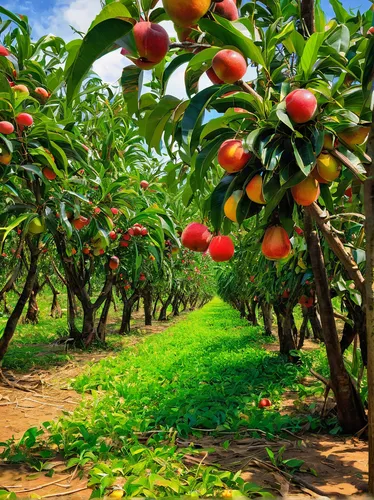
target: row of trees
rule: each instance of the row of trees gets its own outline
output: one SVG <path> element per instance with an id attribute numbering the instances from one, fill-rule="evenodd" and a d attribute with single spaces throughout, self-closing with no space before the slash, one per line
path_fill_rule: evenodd
<path id="1" fill-rule="evenodd" d="M 0 32 L 3 38 L 0 54 L 0 196 L 1 276 L 0 298 L 9 317 L 0 338 L 0 364 L 23 314 L 27 322 L 38 322 L 38 295 L 46 285 L 52 292 L 51 316 L 62 314 L 58 299 L 63 287 L 67 294 L 67 320 L 69 337 L 79 346 L 88 346 L 97 339 L 104 341 L 110 306 L 114 298 L 120 299 L 123 313 L 119 333 L 129 333 L 132 310 L 140 300 L 144 303 L 146 325 L 150 325 L 154 316 L 166 321 L 170 305 L 174 315 L 187 308 L 195 308 L 205 303 L 213 295 L 212 266 L 208 259 L 192 260 L 188 252 L 180 249 L 177 230 L 181 223 L 181 196 L 169 196 L 164 187 L 162 159 L 150 156 L 130 117 L 125 101 L 94 74 L 89 74 L 79 93 L 68 106 L 66 99 L 65 78 L 75 53 L 74 42 L 67 44 L 59 38 L 50 35 L 33 42 L 27 18 L 13 14 L 1 7 L 0 12 L 7 17 L 0 22 Z M 11 301 L 6 298 L 11 290 L 14 294 Z M 15 296 L 16 300 L 13 309 L 9 306 Z"/>
<path id="2" fill-rule="evenodd" d="M 368 211 L 372 203 L 371 152 L 365 148 L 373 142 L 370 132 L 372 120 L 372 94 L 371 90 L 374 44 L 371 12 L 353 14 L 345 10 L 338 0 L 330 1 L 336 17 L 328 21 L 319 3 L 307 0 L 300 3 L 263 0 L 259 3 L 224 2 L 198 2 L 189 11 L 182 2 L 164 0 L 160 2 L 108 2 L 81 43 L 68 79 L 68 99 L 73 100 L 80 86 L 85 68 L 80 65 L 83 55 L 90 51 L 93 58 L 119 47 L 136 65 L 125 68 L 122 77 L 126 98 L 133 101 L 132 111 L 142 124 L 141 130 L 150 148 L 160 151 L 160 144 L 164 144 L 176 169 L 183 172 L 180 183 L 187 205 L 195 202 L 215 233 L 233 234 L 240 253 L 230 269 L 234 275 L 232 290 L 247 288 L 242 295 L 230 296 L 230 301 L 244 303 L 252 296 L 251 281 L 240 280 L 244 276 L 255 276 L 253 296 L 276 307 L 282 352 L 289 353 L 296 346 L 292 309 L 303 294 L 316 329 L 322 331 L 330 367 L 331 386 L 336 398 L 339 421 L 346 432 L 356 432 L 366 425 L 366 417 L 363 404 L 345 366 L 332 304 L 333 295 L 342 295 L 346 322 L 345 340 L 359 332 L 365 354 L 365 313 L 372 308 L 371 267 L 367 284 L 362 269 L 372 258 L 365 255 L 366 235 L 364 231 L 363 184 L 367 185 Z M 164 94 L 169 77 L 185 63 L 185 83 L 188 100 L 183 101 Z M 175 22 L 181 42 L 168 44 L 157 23 L 165 18 Z M 151 90 L 137 99 L 143 69 L 155 68 Z M 199 92 L 198 82 L 206 71 L 213 85 Z M 251 82 L 243 80 L 249 63 L 257 74 Z M 262 253 L 275 264 L 257 258 L 262 237 Z M 100 33 L 102 46 L 96 48 L 91 40 Z M 249 234 L 240 238 L 236 222 Z M 207 120 L 203 119 L 207 110 L 216 112 Z M 255 268 L 263 271 L 259 280 Z M 110 24 L 113 32 L 105 35 Z M 370 336 L 373 327 L 369 317 Z"/>

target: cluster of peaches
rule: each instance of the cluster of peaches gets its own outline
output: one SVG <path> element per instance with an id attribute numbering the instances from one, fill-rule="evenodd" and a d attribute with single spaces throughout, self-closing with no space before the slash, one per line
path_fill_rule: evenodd
<path id="1" fill-rule="evenodd" d="M 231 237 L 222 235 L 214 236 L 205 225 L 195 222 L 193 222 L 186 227 L 182 233 L 181 240 L 183 246 L 193 251 L 204 253 L 209 252 L 212 259 L 216 262 L 222 262 L 230 260 L 233 257 L 235 250 Z"/>

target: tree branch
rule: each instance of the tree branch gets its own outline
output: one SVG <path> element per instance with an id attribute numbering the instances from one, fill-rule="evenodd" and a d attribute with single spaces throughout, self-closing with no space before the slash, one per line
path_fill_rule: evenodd
<path id="1" fill-rule="evenodd" d="M 357 264 L 352 257 L 346 250 L 343 244 L 334 231 L 329 222 L 326 222 L 324 214 L 320 207 L 314 202 L 311 206 L 305 207 L 305 211 L 310 214 L 317 224 L 329 245 L 331 249 L 341 262 L 348 275 L 354 282 L 358 291 L 359 291 L 364 299 L 366 298 L 365 280 L 360 271 Z"/>
<path id="2" fill-rule="evenodd" d="M 347 167 L 355 176 L 360 182 L 364 182 L 365 178 L 365 174 L 361 173 L 357 168 L 345 155 L 335 149 L 331 151 L 331 154 Z"/>
<path id="3" fill-rule="evenodd" d="M 240 86 L 246 92 L 250 94 L 254 97 L 262 104 L 263 102 L 263 98 L 248 84 L 242 80 L 239 80 L 239 81 L 235 83 Z"/>

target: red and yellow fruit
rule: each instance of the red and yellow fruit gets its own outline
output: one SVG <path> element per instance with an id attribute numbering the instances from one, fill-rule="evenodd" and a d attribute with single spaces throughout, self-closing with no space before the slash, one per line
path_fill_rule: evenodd
<path id="1" fill-rule="evenodd" d="M 249 199 L 254 202 L 260 204 L 266 204 L 266 201 L 263 195 L 262 188 L 263 190 L 263 180 L 261 175 L 257 174 L 251 180 L 246 187 L 246 192 Z"/>
<path id="2" fill-rule="evenodd" d="M 263 408 L 272 406 L 272 404 L 270 400 L 266 398 L 264 398 L 260 400 L 258 406 L 259 408 Z"/>
<path id="3" fill-rule="evenodd" d="M 47 100 L 49 97 L 49 92 L 45 89 L 41 87 L 36 87 L 35 89 L 35 93 L 39 95 L 43 100 Z"/>
<path id="4" fill-rule="evenodd" d="M 0 133 L 4 135 L 8 135 L 14 132 L 14 128 L 13 124 L 7 121 L 1 121 L 0 124 Z"/>
<path id="5" fill-rule="evenodd" d="M 362 144 L 366 142 L 368 138 L 370 130 L 370 126 L 353 126 L 355 127 L 350 127 L 343 131 L 344 132 L 339 133 L 339 137 L 343 142 L 349 146 L 353 147 Z"/>
<path id="6" fill-rule="evenodd" d="M 169 44 L 170 42 L 169 37 L 165 29 L 161 26 L 157 24 L 149 22 L 141 21 L 134 26 L 133 30 L 137 51 L 140 57 L 138 58 L 131 58 L 135 63 L 138 66 L 143 69 L 149 69 L 156 65 L 164 59 L 169 49 Z"/>
<path id="7" fill-rule="evenodd" d="M 296 89 L 286 96 L 285 103 L 286 101 L 286 111 L 290 118 L 296 123 L 300 124 L 305 123 L 311 120 L 314 116 L 316 112 L 317 108 L 317 101 L 315 96 L 309 90 L 305 89 Z"/>
<path id="8" fill-rule="evenodd" d="M 72 223 L 76 230 L 81 230 L 85 227 L 90 223 L 90 220 L 87 218 L 83 216 L 81 216 L 78 218 L 73 220 Z"/>
<path id="9" fill-rule="evenodd" d="M 19 85 L 15 85 L 12 87 L 14 92 L 17 94 L 24 95 L 24 96 L 29 95 L 29 90 L 26 85 L 20 84 Z"/>
<path id="10" fill-rule="evenodd" d="M 188 27 L 197 23 L 208 11 L 211 4 L 211 0 L 163 0 L 163 5 L 166 12 L 170 18 L 177 26 L 184 27 Z"/>
<path id="11" fill-rule="evenodd" d="M 10 54 L 9 50 L 5 47 L 6 46 L 0 45 L 0 56 L 4 56 L 5 57 L 10 55 Z"/>
<path id="12" fill-rule="evenodd" d="M 272 226 L 265 231 L 265 235 L 262 244 L 262 252 L 265 257 L 270 260 L 274 260 L 274 261 L 283 259 L 289 256 L 291 252 L 291 243 L 287 233 L 283 227 L 279 226 Z"/>
<path id="13" fill-rule="evenodd" d="M 213 69 L 214 68 L 209 68 L 206 72 L 207 75 L 213 84 L 218 85 L 218 84 L 222 84 L 224 83 L 217 75 Z"/>
<path id="14" fill-rule="evenodd" d="M 147 190 L 149 186 L 149 184 L 146 180 L 142 180 L 140 183 L 140 187 L 144 190 Z"/>
<path id="15" fill-rule="evenodd" d="M 234 173 L 242 170 L 251 158 L 251 153 L 247 152 L 244 150 L 242 141 L 237 139 L 229 139 L 224 142 L 221 146 L 218 153 L 218 161 L 221 167 L 229 173 Z"/>
<path id="16" fill-rule="evenodd" d="M 234 222 L 237 222 L 237 209 L 238 205 L 244 191 L 238 190 L 232 193 L 232 194 L 227 200 L 224 206 L 224 213 L 228 219 L 229 219 Z"/>
<path id="17" fill-rule="evenodd" d="M 109 261 L 109 268 L 113 270 L 114 270 L 118 269 L 120 262 L 119 258 L 115 256 L 112 256 Z"/>
<path id="18" fill-rule="evenodd" d="M 20 126 L 24 126 L 28 127 L 33 125 L 33 118 L 30 114 L 26 113 L 19 113 L 16 117 L 15 119 L 18 125 Z"/>
<path id="19" fill-rule="evenodd" d="M 320 189 L 318 181 L 314 177 L 309 176 L 298 184 L 292 187 L 291 190 L 292 195 L 297 204 L 304 206 L 308 206 L 317 200 L 320 194 Z"/>
<path id="20" fill-rule="evenodd" d="M 321 153 L 317 160 L 317 167 L 318 173 L 324 180 L 328 182 L 332 182 L 337 179 L 340 175 L 342 168 L 341 164 L 335 157 L 328 153 Z"/>
<path id="21" fill-rule="evenodd" d="M 235 247 L 232 240 L 229 236 L 217 236 L 213 237 L 209 246 L 209 252 L 213 261 L 218 262 L 222 262 L 229 261 L 233 256 L 235 252 Z"/>
<path id="22" fill-rule="evenodd" d="M 222 17 L 223 17 L 231 21 L 236 21 L 239 17 L 238 9 L 237 9 L 236 5 L 233 0 L 224 0 L 216 4 L 215 9 L 216 13 Z"/>
<path id="23" fill-rule="evenodd" d="M 186 227 L 183 232 L 181 238 L 182 245 L 187 248 L 194 251 L 199 252 L 204 252 L 208 249 L 212 236 L 209 230 L 205 225 L 195 222 L 193 222 Z"/>
<path id="24" fill-rule="evenodd" d="M 230 49 L 223 49 L 216 54 L 213 59 L 212 63 L 212 67 L 217 77 L 225 83 L 234 83 L 237 81 L 242 79 L 246 73 L 247 69 L 247 64 L 245 59 L 240 53 Z"/>
<path id="25" fill-rule="evenodd" d="M 12 159 L 12 154 L 8 152 L 4 152 L 0 153 L 0 164 L 5 165 L 11 164 L 10 163 Z"/>
<path id="26" fill-rule="evenodd" d="M 51 181 L 55 180 L 57 175 L 56 174 L 51 168 L 47 167 L 43 168 L 43 174 L 45 178 Z"/>

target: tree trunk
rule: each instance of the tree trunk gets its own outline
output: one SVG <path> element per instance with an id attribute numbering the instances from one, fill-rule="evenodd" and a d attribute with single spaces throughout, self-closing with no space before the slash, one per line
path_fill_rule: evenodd
<path id="1" fill-rule="evenodd" d="M 334 317 L 334 313 L 330 295 L 328 279 L 325 267 L 324 259 L 317 232 L 313 230 L 313 226 L 311 217 L 306 210 L 304 231 L 306 236 L 307 246 L 314 275 L 323 331 L 330 370 L 331 385 L 336 399 L 339 422 L 345 432 L 352 434 L 362 429 L 366 423 L 366 417 L 362 403 L 360 398 L 345 367 L 343 357 L 341 351 Z"/>
<path id="2" fill-rule="evenodd" d="M 4 330 L 3 334 L 0 340 L 0 365 L 7 351 L 10 342 L 13 336 L 25 306 L 31 294 L 37 274 L 37 267 L 39 256 L 39 252 L 35 251 L 30 247 L 30 265 L 22 292 L 6 324 Z"/>
<path id="3" fill-rule="evenodd" d="M 37 324 L 39 319 L 39 305 L 38 307 L 37 297 L 41 289 L 39 282 L 36 276 L 31 294 L 30 295 L 29 300 L 28 307 L 25 319 L 25 323 Z"/>
<path id="4" fill-rule="evenodd" d="M 82 304 L 84 315 L 83 321 L 82 336 L 83 341 L 85 348 L 92 344 L 96 337 L 95 318 L 96 309 L 90 304 Z"/>
<path id="5" fill-rule="evenodd" d="M 4 286 L 3 287 L 0 291 L 0 302 L 3 301 L 4 307 L 4 314 L 7 315 L 11 312 L 7 305 L 7 300 L 6 295 L 10 290 L 15 288 L 15 283 L 20 273 L 20 272 L 22 265 L 22 260 L 19 260 L 19 262 L 13 270 Z"/>
<path id="6" fill-rule="evenodd" d="M 157 318 L 157 314 L 158 302 L 160 301 L 160 297 L 158 296 L 157 296 L 154 303 L 152 316 L 155 321 Z"/>
<path id="7" fill-rule="evenodd" d="M 176 294 L 174 299 L 173 302 L 173 307 L 172 312 L 173 316 L 178 316 L 180 315 L 179 310 L 179 296 L 180 295 Z M 192 305 L 193 309 L 195 309 L 197 300 L 197 297 L 196 300 L 194 304 Z"/>
<path id="8" fill-rule="evenodd" d="M 316 305 L 312 306 L 314 307 L 308 308 L 308 314 L 309 322 L 310 322 L 313 333 L 314 339 L 319 341 L 324 342 L 322 327 L 319 315 L 317 309 Z"/>
<path id="9" fill-rule="evenodd" d="M 76 303 L 74 292 L 67 285 L 67 291 L 68 303 L 67 307 L 68 313 L 68 322 L 69 336 L 74 339 L 76 343 L 81 340 L 81 334 L 77 328 L 75 322 L 77 312 L 77 308 Z"/>
<path id="10" fill-rule="evenodd" d="M 143 300 L 145 319 L 145 326 L 152 326 L 152 292 L 151 288 L 147 287 L 143 292 Z"/>
<path id="11" fill-rule="evenodd" d="M 304 342 L 308 328 L 308 324 L 309 320 L 308 315 L 308 308 L 302 306 L 303 320 L 300 330 L 300 334 L 297 349 L 300 350 L 303 348 Z"/>
<path id="12" fill-rule="evenodd" d="M 289 351 L 296 350 L 296 340 L 294 336 L 293 329 L 293 321 L 290 313 L 287 309 L 283 308 L 278 305 L 274 305 L 274 309 L 277 319 L 278 333 L 280 348 L 280 353 L 286 356 L 290 362 L 297 362 L 299 358 L 291 355 Z"/>
<path id="13" fill-rule="evenodd" d="M 113 291 L 111 290 L 106 299 L 103 308 L 99 322 L 97 330 L 98 338 L 103 342 L 107 341 L 106 340 L 106 332 L 107 324 L 110 308 L 113 298 Z"/>
<path id="14" fill-rule="evenodd" d="M 131 330 L 131 322 L 132 308 L 132 304 L 128 301 L 127 300 L 124 304 L 123 308 L 121 325 L 120 327 L 119 334 L 123 335 L 124 334 L 129 334 Z"/>
<path id="15" fill-rule="evenodd" d="M 368 166 L 367 179 L 365 182 L 365 207 L 366 223 L 365 227 L 366 237 L 366 325 L 367 334 L 368 388 L 369 412 L 369 494 L 374 495 L 374 111 L 373 109 L 371 130 L 368 142 L 367 152 L 372 161 L 370 166 Z M 372 82 L 371 96 L 373 96 L 374 92 L 374 82 Z"/>
<path id="16" fill-rule="evenodd" d="M 170 294 L 167 298 L 165 302 L 163 304 L 160 311 L 159 317 L 159 321 L 166 321 L 167 319 L 167 310 L 168 308 L 171 304 L 173 300 L 173 294 Z"/>
<path id="17" fill-rule="evenodd" d="M 271 304 L 262 301 L 260 305 L 263 317 L 264 329 L 264 335 L 267 336 L 271 336 L 272 334 L 272 320 L 273 322 L 272 315 L 272 308 Z"/>

